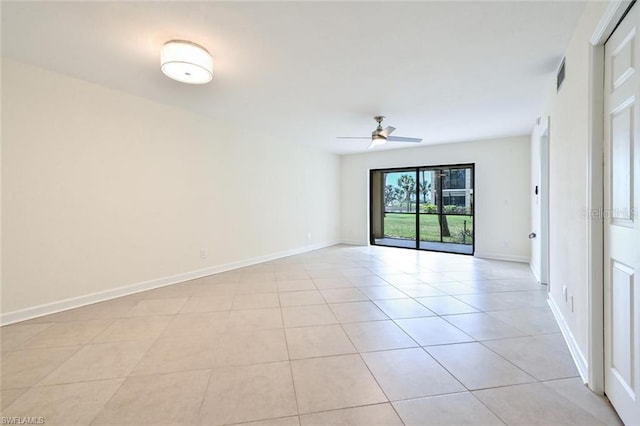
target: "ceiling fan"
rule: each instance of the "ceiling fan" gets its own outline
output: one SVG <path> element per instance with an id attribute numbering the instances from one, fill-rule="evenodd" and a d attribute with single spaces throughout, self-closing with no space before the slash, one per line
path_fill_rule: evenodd
<path id="1" fill-rule="evenodd" d="M 366 136 L 360 137 L 336 137 L 339 139 L 370 139 L 371 142 L 368 148 L 370 149 L 376 146 L 384 144 L 388 141 L 393 142 L 409 142 L 418 143 L 423 142 L 421 138 L 402 137 L 396 136 L 390 136 L 391 133 L 395 131 L 395 127 L 389 126 L 383 129 L 381 124 L 385 116 L 375 116 L 374 119 L 378 124 L 376 130 L 372 132 L 371 137 Z"/>

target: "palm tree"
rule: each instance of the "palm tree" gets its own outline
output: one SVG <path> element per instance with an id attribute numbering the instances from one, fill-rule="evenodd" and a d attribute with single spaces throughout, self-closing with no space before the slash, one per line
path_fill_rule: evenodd
<path id="1" fill-rule="evenodd" d="M 414 178 L 408 175 L 402 175 L 398 180 L 398 186 L 403 192 L 404 197 L 407 203 L 407 211 L 411 211 L 411 197 L 415 190 L 415 182 Z"/>
<path id="2" fill-rule="evenodd" d="M 444 214 L 444 210 L 443 201 L 441 197 L 442 193 L 441 189 L 442 179 L 443 176 L 442 171 L 438 171 L 436 176 L 434 180 L 436 197 L 437 197 L 436 203 L 438 210 L 438 216 L 441 232 L 441 237 L 450 237 L 450 232 L 446 215 Z"/>
<path id="3" fill-rule="evenodd" d="M 419 191 L 422 195 L 421 202 L 426 204 L 427 203 L 432 201 L 428 199 L 428 194 L 430 193 L 431 189 L 431 183 L 426 183 L 424 177 L 424 170 L 423 173 L 422 171 L 423 175 L 421 182 L 419 182 Z"/>
<path id="4" fill-rule="evenodd" d="M 402 201 L 404 195 L 402 189 L 395 187 L 391 185 L 386 185 L 384 192 L 384 202 L 386 207 L 390 207 L 394 205 L 397 201 Z"/>

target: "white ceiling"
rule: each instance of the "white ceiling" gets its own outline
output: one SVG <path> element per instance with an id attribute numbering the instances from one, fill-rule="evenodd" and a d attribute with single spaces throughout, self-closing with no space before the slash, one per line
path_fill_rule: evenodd
<path id="1" fill-rule="evenodd" d="M 424 138 L 425 143 L 439 143 L 528 134 L 542 105 L 544 91 L 555 72 L 585 3 L 581 2 L 296 2 L 8 2 L 2 1 L 2 54 L 8 57 L 161 102 L 228 121 L 231 125 L 256 128 L 295 143 L 311 144 L 336 153 L 365 152 L 368 141 L 338 140 L 334 137 L 368 135 L 375 127 L 372 115 L 387 115 L 386 124 L 397 128 L 394 135 Z M 204 86 L 183 85 L 166 78 L 159 69 L 159 49 L 164 42 L 174 38 L 187 39 L 206 46 L 214 56 L 214 81 Z M 389 143 L 384 147 L 404 148 L 415 144 Z"/>

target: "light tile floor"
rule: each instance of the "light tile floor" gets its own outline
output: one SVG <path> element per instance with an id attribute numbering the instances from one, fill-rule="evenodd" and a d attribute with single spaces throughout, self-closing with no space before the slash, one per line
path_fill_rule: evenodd
<path id="1" fill-rule="evenodd" d="M 526 265 L 478 259 L 472 257 L 379 247 L 334 246 L 329 248 L 145 292 L 0 328 L 2 349 L 1 400 L 2 416 L 44 417 L 46 424 L 182 424 L 217 425 L 247 423 L 278 425 L 349 424 L 402 424 L 593 425 L 621 423 L 607 401 L 589 392 L 580 379 L 546 301 L 546 290 L 536 283 Z"/>

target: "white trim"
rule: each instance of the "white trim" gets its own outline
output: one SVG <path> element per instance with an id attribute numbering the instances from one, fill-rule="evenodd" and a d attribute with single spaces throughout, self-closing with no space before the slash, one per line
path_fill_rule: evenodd
<path id="1" fill-rule="evenodd" d="M 590 43 L 595 46 L 603 45 L 605 42 L 613 32 L 626 11 L 628 9 L 632 2 L 631 0 L 610 0 L 608 6 L 596 27 L 590 39 Z"/>
<path id="2" fill-rule="evenodd" d="M 342 239 L 344 240 L 340 240 L 340 244 L 350 245 L 363 246 L 367 246 L 369 245 L 368 242 L 355 240 L 350 240 Z"/>
<path id="3" fill-rule="evenodd" d="M 489 253 L 475 252 L 474 257 L 491 260 L 507 261 L 531 264 L 530 257 L 522 256 L 518 256 L 508 255 L 497 253 Z M 340 244 L 360 246 L 369 246 L 369 243 L 367 242 L 355 240 L 348 240 L 344 239 L 339 242 Z M 393 248 L 393 246 L 377 246 L 380 247 L 389 247 Z M 457 254 L 455 253 L 449 253 L 452 254 Z"/>
<path id="4" fill-rule="evenodd" d="M 633 1 L 626 0 L 612 0 L 608 5 L 594 31 L 590 39 L 589 102 L 589 126 L 587 164 L 587 209 L 597 211 L 603 207 L 604 179 L 603 160 L 604 132 L 604 45 Z M 592 391 L 602 395 L 604 391 L 604 313 L 603 309 L 604 287 L 604 227 L 602 222 L 591 219 L 586 222 L 588 267 L 587 274 L 588 296 L 588 344 L 589 368 L 587 372 L 587 384 Z"/>
<path id="5" fill-rule="evenodd" d="M 541 284 L 548 285 L 547 289 L 550 290 L 549 280 L 550 272 L 550 212 L 549 208 L 550 204 L 550 191 L 551 187 L 550 174 L 550 156 L 551 142 L 550 135 L 551 117 L 547 116 L 541 125 L 539 136 L 539 147 L 540 151 L 539 164 L 539 182 L 540 236 L 540 243 L 539 247 L 540 251 L 540 260 L 539 281 Z"/>
<path id="6" fill-rule="evenodd" d="M 516 262 L 525 263 L 530 264 L 530 257 L 524 256 L 505 255 L 505 254 L 485 252 L 475 252 L 474 257 L 483 259 L 496 260 Z"/>
<path id="7" fill-rule="evenodd" d="M 538 283 L 540 283 L 540 279 L 539 275 L 534 266 L 532 262 L 531 261 L 528 263 L 531 270 L 534 276 L 534 277 Z"/>
<path id="8" fill-rule="evenodd" d="M 18 310 L 0 314 L 0 325 L 6 325 L 38 317 L 109 300 L 120 297 L 166 286 L 210 275 L 228 271 L 240 268 L 308 252 L 339 244 L 336 240 L 279 252 L 206 268 L 128 285 L 103 291 Z"/>
<path id="9" fill-rule="evenodd" d="M 590 367 L 588 378 L 588 385 L 593 392 L 603 395 L 604 391 L 604 263 L 604 225 L 602 219 L 598 220 L 586 215 L 587 258 L 589 262 L 587 273 L 587 282 L 588 290 L 587 307 L 589 314 L 587 327 L 589 339 L 587 350 Z M 589 101 L 589 128 L 587 152 L 587 182 L 586 207 L 588 211 L 601 211 L 604 205 L 604 165 L 603 161 L 604 131 L 604 45 L 590 46 Z"/>
<path id="10" fill-rule="evenodd" d="M 586 359 L 580 350 L 576 340 L 571 332 L 569 327 L 557 306 L 551 297 L 548 298 L 548 303 L 564 338 L 564 339 L 568 346 L 571 355 L 577 368 L 583 382 L 586 384 L 589 370 L 587 361 Z"/>

